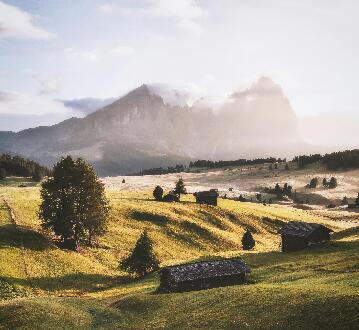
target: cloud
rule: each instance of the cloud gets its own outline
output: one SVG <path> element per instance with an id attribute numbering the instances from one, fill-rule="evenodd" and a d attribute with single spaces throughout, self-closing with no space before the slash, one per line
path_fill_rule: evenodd
<path id="1" fill-rule="evenodd" d="M 199 36 L 203 33 L 203 30 L 201 26 L 195 22 L 194 22 L 190 20 L 182 20 L 178 22 L 177 26 L 181 29 L 194 35 Z"/>
<path id="2" fill-rule="evenodd" d="M 28 13 L 14 6 L 9 5 L 4 3 L 0 1 L 0 37 L 7 38 L 14 38 L 37 39 L 50 39 L 54 37 L 54 34 L 45 30 L 44 29 L 33 24 L 33 17 Z"/>
<path id="3" fill-rule="evenodd" d="M 70 61 L 76 60 L 80 60 L 86 62 L 97 62 L 108 58 L 112 56 L 127 56 L 133 54 L 136 50 L 131 46 L 120 45 L 122 46 L 117 46 L 111 49 L 99 50 L 79 50 L 72 48 L 67 48 L 64 50 L 66 58 Z"/>
<path id="4" fill-rule="evenodd" d="M 42 115 L 51 113 L 52 114 L 58 114 L 65 115 L 68 117 L 74 114 L 73 110 L 65 107 L 61 102 L 55 101 L 49 97 L 44 95 L 34 95 L 26 94 L 10 91 L 0 91 L 0 114 L 21 115 Z"/>
<path id="5" fill-rule="evenodd" d="M 113 49 L 112 50 L 112 54 L 120 56 L 124 56 L 133 54 L 135 50 L 134 49 L 133 47 L 129 46 L 118 46 Z"/>
<path id="6" fill-rule="evenodd" d="M 98 6 L 98 10 L 103 14 L 111 15 L 114 14 L 119 14 L 127 16 L 134 16 L 158 18 L 173 19 L 175 22 L 177 27 L 182 30 L 198 36 L 202 34 L 203 30 L 201 26 L 197 21 L 207 16 L 207 12 L 200 6 L 199 6 L 195 0 L 178 0 L 174 1 L 164 0 L 146 0 L 143 8 L 130 8 L 118 6 L 117 4 L 112 3 L 108 3 Z"/>
<path id="7" fill-rule="evenodd" d="M 147 9 L 146 11 L 148 15 L 152 15 L 158 17 L 171 17 L 175 18 L 179 20 L 187 20 L 199 18 L 205 16 L 205 11 L 197 4 L 195 0 L 178 0 L 174 1 L 162 0 L 147 0 Z"/>

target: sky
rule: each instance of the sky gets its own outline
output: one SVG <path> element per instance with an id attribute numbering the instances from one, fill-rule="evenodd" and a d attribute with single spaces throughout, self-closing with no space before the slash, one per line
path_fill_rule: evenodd
<path id="1" fill-rule="evenodd" d="M 144 83 L 166 83 L 177 86 L 185 86 L 197 93 L 207 94 L 220 99 L 236 90 L 247 87 L 261 76 L 269 76 L 280 85 L 299 118 L 313 117 L 320 122 L 320 116 L 336 118 L 358 118 L 359 102 L 357 91 L 359 84 L 359 21 L 357 17 L 359 10 L 359 1 L 354 0 L 127 0 L 0 0 L 0 114 L 7 116 L 0 129 L 17 129 L 16 125 L 11 125 L 11 118 L 27 116 L 29 125 L 54 121 L 76 114 L 74 110 L 64 107 L 60 100 L 89 97 L 98 98 L 117 97 Z"/>

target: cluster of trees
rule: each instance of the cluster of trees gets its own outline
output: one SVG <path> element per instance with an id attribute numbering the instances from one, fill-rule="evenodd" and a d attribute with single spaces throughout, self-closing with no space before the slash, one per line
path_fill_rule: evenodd
<path id="1" fill-rule="evenodd" d="M 338 184 L 337 181 L 338 180 L 334 177 L 330 177 L 332 178 L 328 181 L 326 178 L 323 178 L 322 185 L 323 183 L 323 187 L 329 188 L 332 189 L 336 188 Z M 310 182 L 307 186 L 307 188 L 309 188 L 314 189 L 318 187 L 319 181 L 318 177 L 314 177 L 316 178 L 312 178 Z"/>
<path id="2" fill-rule="evenodd" d="M 292 189 L 294 188 L 286 183 L 282 187 L 277 183 L 274 188 L 275 189 L 266 187 L 264 190 L 264 192 L 270 194 L 274 194 L 276 195 L 278 199 L 282 199 L 284 196 L 291 197 L 292 195 Z"/>
<path id="3" fill-rule="evenodd" d="M 187 193 L 183 178 L 179 178 L 175 185 L 174 189 L 168 194 L 172 194 L 178 196 L 178 200 L 180 199 L 180 195 L 182 194 L 186 194 Z M 167 201 L 166 196 L 163 196 L 164 191 L 162 187 L 157 185 L 153 191 L 153 194 L 154 198 L 158 201 Z"/>
<path id="4" fill-rule="evenodd" d="M 182 165 L 176 165 L 175 167 L 171 167 L 163 168 L 162 167 L 156 168 L 146 169 L 134 175 L 160 175 L 173 173 L 177 173 L 184 172 L 186 168 L 186 166 Z"/>
<path id="5" fill-rule="evenodd" d="M 352 168 L 359 168 L 359 149 L 355 149 L 357 150 L 349 150 L 327 154 L 322 157 L 322 162 L 326 165 L 329 170 L 347 169 Z"/>
<path id="6" fill-rule="evenodd" d="M 312 155 L 306 155 L 298 156 L 294 157 L 293 161 L 297 163 L 298 167 L 299 168 L 303 168 L 307 165 L 318 162 L 319 161 L 323 158 L 322 157 L 320 154 L 314 154 Z"/>
<path id="7" fill-rule="evenodd" d="M 50 175 L 51 171 L 46 167 L 42 166 L 35 162 L 18 156 L 12 156 L 8 154 L 0 154 L 0 180 L 4 179 L 8 176 L 12 176 L 31 177 L 35 181 L 40 181 L 42 177 Z"/>
<path id="8" fill-rule="evenodd" d="M 303 168 L 307 165 L 314 163 L 319 162 L 326 165 L 326 167 L 330 170 L 346 169 L 353 168 L 359 168 L 359 149 L 352 150 L 348 150 L 339 152 L 330 153 L 323 155 L 318 154 L 297 156 L 292 160 L 297 162 L 299 168 Z"/>
<path id="9" fill-rule="evenodd" d="M 287 159 L 276 158 L 271 157 L 267 158 L 260 158 L 249 160 L 245 159 L 241 159 L 228 161 L 219 160 L 221 161 L 199 160 L 192 162 L 190 162 L 189 167 L 202 168 L 219 168 L 231 166 L 241 166 L 256 165 L 268 163 L 272 164 L 277 163 L 285 162 L 286 160 Z"/>

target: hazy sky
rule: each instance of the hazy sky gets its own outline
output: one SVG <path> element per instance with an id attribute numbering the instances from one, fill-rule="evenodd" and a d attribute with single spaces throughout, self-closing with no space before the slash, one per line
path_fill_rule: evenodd
<path id="1" fill-rule="evenodd" d="M 271 77 L 281 85 L 298 117 L 323 113 L 358 113 L 359 59 L 359 1 L 355 0 L 179 0 L 120 0 L 116 1 L 80 0 L 0 0 L 0 114 L 32 114 L 65 113 L 65 107 L 52 100 L 88 97 L 104 97 L 118 96 L 143 83 L 163 82 L 178 85 L 184 85 L 198 92 L 222 96 L 247 85 L 263 75 Z"/>

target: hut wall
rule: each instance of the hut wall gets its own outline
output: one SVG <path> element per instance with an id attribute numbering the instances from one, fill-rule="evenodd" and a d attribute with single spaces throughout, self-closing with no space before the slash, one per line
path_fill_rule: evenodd
<path id="1" fill-rule="evenodd" d="M 220 276 L 211 278 L 190 280 L 186 281 L 182 281 L 178 283 L 172 282 L 170 277 L 161 276 L 160 290 L 164 292 L 183 292 L 200 290 L 218 287 L 231 285 L 242 284 L 245 282 L 245 273 L 240 274 L 225 276 Z"/>
<path id="2" fill-rule="evenodd" d="M 283 234 L 281 235 L 282 239 L 282 251 L 285 252 L 302 250 L 308 246 L 308 240 L 304 238 L 288 235 Z"/>

